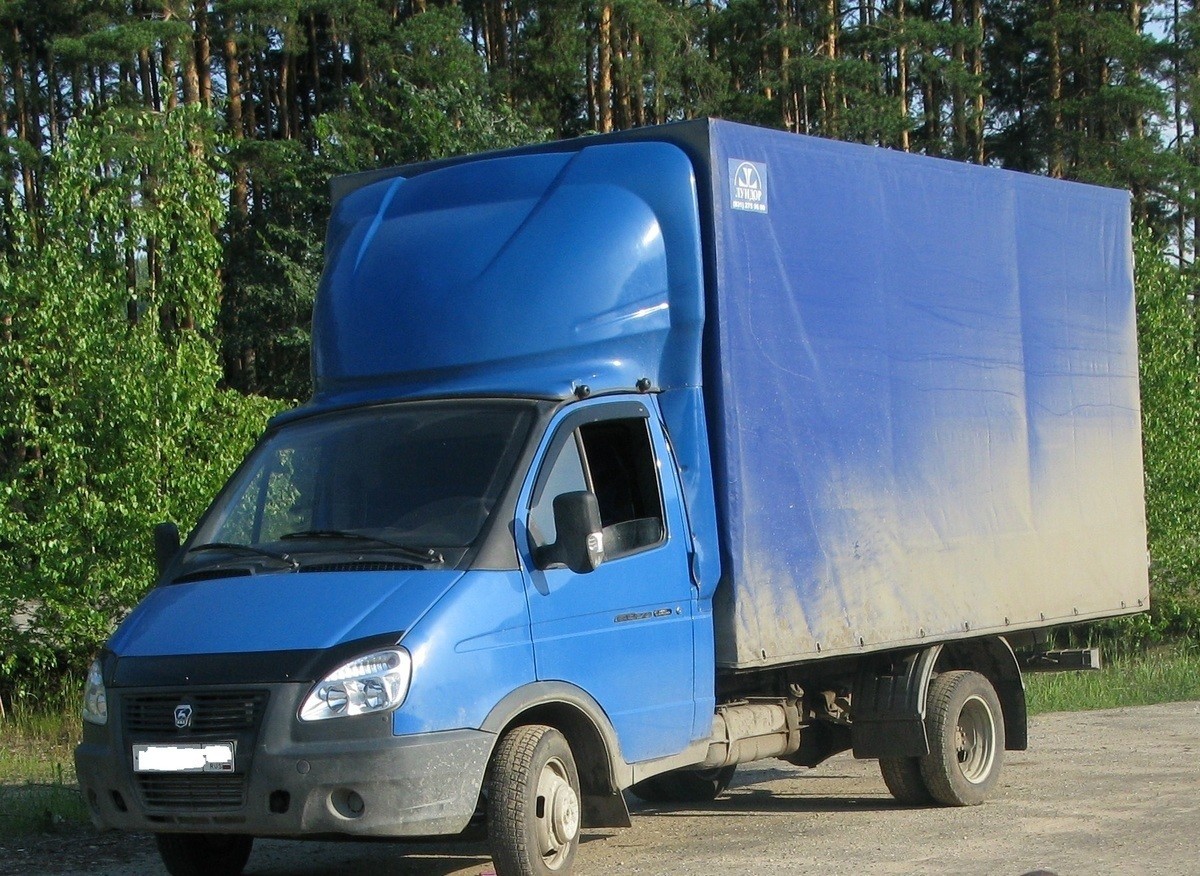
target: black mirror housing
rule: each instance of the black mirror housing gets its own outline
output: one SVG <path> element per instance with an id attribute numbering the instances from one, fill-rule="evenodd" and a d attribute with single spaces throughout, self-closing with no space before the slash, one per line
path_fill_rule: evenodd
<path id="1" fill-rule="evenodd" d="M 181 544 L 180 533 L 177 524 L 170 522 L 164 522 L 156 525 L 154 529 L 154 543 L 157 572 L 160 578 L 180 550 Z"/>
<path id="2" fill-rule="evenodd" d="M 604 561 L 604 538 L 597 497 L 592 492 L 576 491 L 557 495 L 553 501 L 554 518 L 557 537 L 556 543 L 538 549 L 536 559 L 538 567 L 543 569 L 556 564 L 562 564 L 577 574 L 584 574 L 595 570 Z"/>

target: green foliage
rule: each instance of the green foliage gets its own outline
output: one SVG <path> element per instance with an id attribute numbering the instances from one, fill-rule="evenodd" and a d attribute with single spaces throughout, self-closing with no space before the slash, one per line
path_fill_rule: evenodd
<path id="1" fill-rule="evenodd" d="M 1167 262 L 1158 245 L 1147 235 L 1141 235 L 1136 245 L 1139 347 L 1148 528 L 1151 558 L 1153 625 L 1142 633 L 1200 634 L 1200 360 L 1196 348 L 1196 328 L 1191 278 Z"/>
<path id="2" fill-rule="evenodd" d="M 368 88 L 353 84 L 347 88 L 347 108 L 322 114 L 314 123 L 320 174 L 328 175 L 497 149 L 546 139 L 550 132 L 533 127 L 506 105 L 491 98 L 481 58 L 460 38 L 465 21 L 457 8 L 433 9 L 413 17 L 396 28 L 395 39 L 400 47 L 390 76 Z"/>
<path id="3" fill-rule="evenodd" d="M 221 374 L 212 333 L 219 301 L 221 246 L 215 232 L 225 216 L 222 186 L 212 162 L 208 117 L 191 109 L 168 113 L 112 112 L 73 126 L 45 188 L 46 209 L 36 218 L 22 211 L 9 215 L 13 252 L 0 266 L 0 313 L 12 320 L 0 342 L 0 683 L 0 692 L 19 698 L 37 692 L 68 667 L 82 665 L 153 581 L 151 525 L 168 518 L 191 524 L 262 427 L 271 405 L 216 388 Z M 7 621 L 17 612 L 29 619 L 18 628 Z"/>
<path id="4" fill-rule="evenodd" d="M 1200 652 L 1193 642 L 1183 642 L 1136 653 L 1122 654 L 1111 660 L 1099 671 L 1030 674 L 1025 677 L 1030 714 L 1124 707 L 1200 699 Z"/>
<path id="5" fill-rule="evenodd" d="M 235 157 L 253 167 L 260 208 L 249 223 L 233 222 L 226 251 L 226 283 L 220 326 L 227 361 L 242 361 L 242 369 L 225 375 L 231 385 L 241 390 L 298 399 L 310 394 L 309 363 L 310 317 L 322 266 L 324 225 L 328 217 L 328 181 L 337 174 L 509 147 L 545 139 L 550 132 L 532 126 L 505 104 L 491 100 L 481 59 L 461 37 L 464 21 L 458 8 L 434 9 L 410 18 L 389 33 L 396 47 L 391 74 L 367 85 L 350 84 L 345 91 L 345 107 L 323 113 L 314 119 L 311 144 L 295 140 L 243 142 Z M 252 366 L 242 354 L 244 350 L 256 351 Z"/>

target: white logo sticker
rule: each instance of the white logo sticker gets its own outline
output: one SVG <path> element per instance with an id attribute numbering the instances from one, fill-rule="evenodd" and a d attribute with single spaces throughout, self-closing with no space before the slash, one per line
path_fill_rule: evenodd
<path id="1" fill-rule="evenodd" d="M 732 209 L 760 213 L 768 213 L 767 182 L 767 168 L 765 164 L 739 159 L 729 159 L 730 205 Z"/>

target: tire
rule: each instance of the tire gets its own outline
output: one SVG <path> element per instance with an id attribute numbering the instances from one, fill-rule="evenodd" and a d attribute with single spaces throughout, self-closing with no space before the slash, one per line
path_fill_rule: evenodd
<path id="1" fill-rule="evenodd" d="M 946 806 L 970 806 L 982 803 L 996 784 L 1002 767 L 1005 740 L 1002 710 L 997 696 L 990 682 L 980 674 L 968 671 L 954 671 L 938 675 L 930 684 L 927 698 L 926 725 L 930 748 L 929 754 L 919 759 L 921 775 L 929 792 L 936 801 Z"/>
<path id="2" fill-rule="evenodd" d="M 712 801 L 727 788 L 736 770 L 736 765 L 702 770 L 687 769 L 676 770 L 654 776 L 632 785 L 630 791 L 641 800 L 651 803 L 696 803 Z"/>
<path id="3" fill-rule="evenodd" d="M 904 805 L 927 805 L 933 803 L 934 799 L 925 783 L 921 772 L 920 757 L 888 757 L 879 759 L 879 766 L 884 783 L 897 802 Z"/>
<path id="4" fill-rule="evenodd" d="M 545 876 L 569 872 L 579 843 L 581 811 L 579 779 L 573 755 L 565 737 L 556 729 L 541 724 L 515 727 L 502 738 L 493 757 L 487 788 L 488 835 L 497 876 Z"/>
<path id="5" fill-rule="evenodd" d="M 159 853 L 168 872 L 173 876 L 241 876 L 252 850 L 253 838 L 249 836 L 220 834 L 157 834 L 156 840 Z"/>

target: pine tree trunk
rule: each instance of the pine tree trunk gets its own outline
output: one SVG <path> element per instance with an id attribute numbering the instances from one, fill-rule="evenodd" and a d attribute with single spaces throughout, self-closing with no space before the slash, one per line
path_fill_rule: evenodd
<path id="1" fill-rule="evenodd" d="M 589 20 L 586 32 L 584 59 L 584 66 L 586 90 L 587 123 L 590 130 L 598 130 L 599 121 L 598 80 L 599 76 L 598 49 L 595 38 L 595 33 Z"/>
<path id="2" fill-rule="evenodd" d="M 232 13 L 226 13 L 224 23 L 224 46 L 227 93 L 227 118 L 230 135 L 234 143 L 234 167 L 232 184 L 231 205 L 235 217 L 245 218 L 248 214 L 247 170 L 245 162 L 237 153 L 237 145 L 244 137 L 243 105 L 238 45 L 236 39 L 236 20 Z"/>
<path id="3" fill-rule="evenodd" d="M 335 92 L 340 95 L 344 93 L 345 83 L 343 52 L 343 44 L 338 31 L 336 18 L 331 17 L 330 28 L 330 38 L 333 50 L 333 75 Z"/>
<path id="4" fill-rule="evenodd" d="M 839 88 L 836 67 L 838 56 L 838 32 L 840 17 L 840 0 L 826 0 L 825 10 L 826 20 L 826 31 L 825 35 L 826 53 L 829 64 L 824 86 L 823 104 L 825 105 L 825 117 L 821 122 L 828 136 L 837 136 L 840 131 Z"/>
<path id="5" fill-rule="evenodd" d="M 82 64 L 76 63 L 72 71 L 71 78 L 71 88 L 74 113 L 79 112 L 84 103 L 84 83 L 86 80 L 86 75 L 85 70 Z M 0 94 L 4 93 L 3 87 L 0 87 Z"/>
<path id="6" fill-rule="evenodd" d="M 196 53 L 199 81 L 199 98 L 202 105 L 207 109 L 212 107 L 212 71 L 211 44 L 207 4 L 207 0 L 194 0 L 193 13 L 196 25 Z"/>
<path id="7" fill-rule="evenodd" d="M 984 23 L 983 0 L 972 0 L 972 16 L 973 26 L 976 33 L 976 43 L 972 51 L 972 72 L 975 80 L 974 113 L 972 120 L 974 159 L 976 163 L 982 165 L 985 161 L 985 136 L 984 132 L 985 112 L 983 51 L 984 39 Z"/>
<path id="8" fill-rule="evenodd" d="M 612 5 L 604 3 L 601 10 L 598 35 L 597 90 L 597 102 L 599 113 L 599 129 L 601 133 L 611 132 L 613 128 L 612 107 L 612 65 L 611 50 L 612 28 Z"/>
<path id="9" fill-rule="evenodd" d="M 293 139 L 291 120 L 292 101 L 291 97 L 292 89 L 292 76 L 293 70 L 292 57 L 286 50 L 290 47 L 285 46 L 285 50 L 280 62 L 280 74 L 278 94 L 277 114 L 280 122 L 282 139 L 287 140 Z"/>
<path id="10" fill-rule="evenodd" d="M 644 97 L 645 58 L 646 52 L 643 38 L 637 28 L 631 28 L 631 50 L 633 58 L 630 89 L 633 114 L 632 122 L 636 126 L 643 126 L 647 124 L 646 103 Z M 655 77 L 656 83 L 660 77 L 656 71 Z"/>
<path id="11" fill-rule="evenodd" d="M 940 121 L 941 100 L 937 81 L 933 72 L 927 70 L 921 78 L 921 86 L 924 122 L 923 127 L 925 144 L 924 149 L 926 154 L 939 155 L 943 153 L 942 135 Z M 927 22 L 932 22 L 934 15 L 931 0 L 926 0 L 924 11 Z M 921 46 L 924 59 L 934 55 L 934 46 L 926 41 Z"/>
<path id="12" fill-rule="evenodd" d="M 22 46 L 22 36 L 19 26 L 13 26 L 14 55 L 13 60 L 13 82 L 14 108 L 16 115 L 18 140 L 32 144 L 34 138 L 30 116 L 29 102 L 26 94 L 25 67 Z M 28 160 L 20 159 L 20 164 L 24 205 L 27 211 L 35 211 L 37 203 L 36 182 L 33 168 Z"/>
<path id="13" fill-rule="evenodd" d="M 43 54 L 43 65 L 47 87 L 46 91 L 47 101 L 46 116 L 49 139 L 52 148 L 58 145 L 61 141 L 59 120 L 60 110 L 59 102 L 60 93 L 53 53 L 47 47 Z"/>
<path id="14" fill-rule="evenodd" d="M 308 108 L 304 121 L 305 129 L 309 128 L 314 117 L 322 111 L 321 77 L 320 73 L 319 56 L 321 46 L 316 13 L 310 13 L 308 17 L 308 40 L 307 53 L 309 86 L 306 90 L 311 97 L 305 102 Z"/>
<path id="15" fill-rule="evenodd" d="M 1180 0 L 1172 0 L 1172 38 L 1173 48 L 1171 65 L 1172 69 L 1172 95 L 1175 136 L 1175 151 L 1179 162 L 1184 163 L 1184 138 L 1183 109 L 1180 56 L 1182 49 L 1180 26 Z M 1180 180 L 1176 193 L 1176 225 L 1178 266 L 1182 270 L 1186 264 L 1187 207 L 1184 200 L 1184 183 Z M 0 94 L 4 89 L 0 85 Z"/>
<path id="16" fill-rule="evenodd" d="M 790 48 L 791 13 L 789 0 L 776 0 L 776 14 L 780 45 L 779 71 L 780 83 L 780 109 L 782 121 L 786 129 L 799 132 L 799 122 L 794 111 L 794 90 L 792 86 L 789 68 L 791 63 Z"/>
<path id="17" fill-rule="evenodd" d="M 289 50 L 285 63 L 289 73 L 286 87 L 284 93 L 286 111 L 289 118 L 289 139 L 299 139 L 301 135 L 300 116 L 301 100 L 298 91 L 298 56 Z"/>
<path id="18" fill-rule="evenodd" d="M 7 96 L 8 92 L 8 84 L 5 65 L 0 62 L 0 138 L 4 138 L 8 136 L 9 127 L 8 104 Z M 7 185 L 3 188 L 7 189 Z"/>
<path id="19" fill-rule="evenodd" d="M 1142 5 L 1140 0 L 1128 0 L 1130 24 L 1135 35 L 1141 35 L 1143 24 Z M 1136 106 L 1133 110 L 1134 115 L 1130 122 L 1134 138 L 1139 140 L 1144 139 L 1145 133 L 1143 113 Z M 1139 62 L 1134 60 L 1133 66 L 1129 73 L 1130 79 L 1135 83 L 1141 83 L 1143 71 Z"/>
<path id="20" fill-rule="evenodd" d="M 1051 114 L 1051 136 L 1048 174 L 1055 178 L 1062 178 L 1064 170 L 1062 101 L 1063 97 L 1063 79 L 1061 45 L 1061 39 L 1059 30 L 1060 12 L 1060 0 L 1050 0 L 1051 27 L 1050 32 L 1050 92 Z"/>
<path id="21" fill-rule="evenodd" d="M 909 77 L 907 36 L 904 29 L 906 0 L 896 0 L 896 17 L 898 25 L 897 64 L 897 88 L 900 105 L 900 111 L 903 124 L 900 133 L 900 145 L 902 150 L 906 152 L 911 151 L 911 142 L 908 127 L 909 114 L 908 81 Z"/>
<path id="22" fill-rule="evenodd" d="M 614 56 L 617 60 L 614 79 L 615 93 L 615 105 L 618 115 L 613 125 L 618 129 L 625 130 L 632 126 L 631 68 L 631 53 L 629 45 L 627 28 L 617 27 L 615 35 Z"/>
<path id="23" fill-rule="evenodd" d="M 147 47 L 142 47 L 138 54 L 138 69 L 144 105 L 149 109 L 160 110 L 159 96 L 154 85 L 150 52 Z"/>
<path id="24" fill-rule="evenodd" d="M 177 73 L 177 67 L 174 55 L 174 47 L 170 39 L 163 41 L 161 49 L 161 66 L 160 81 L 165 92 L 166 104 L 166 109 L 171 111 L 178 103 Z M 183 76 L 185 92 L 188 86 L 185 60 L 185 71 Z M 184 56 L 188 54 L 185 49 Z"/>
<path id="25" fill-rule="evenodd" d="M 956 35 L 952 47 L 952 58 L 959 72 L 951 91 L 952 109 L 952 122 L 954 141 L 954 155 L 965 156 L 970 153 L 970 149 L 966 105 L 966 94 L 962 84 L 962 75 L 967 70 L 965 45 L 961 37 Z M 965 27 L 965 19 L 964 0 L 952 0 L 951 9 L 951 19 L 953 27 L 959 32 Z"/>

